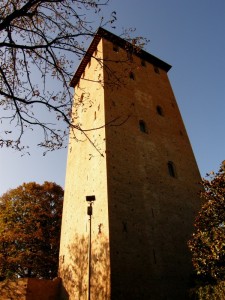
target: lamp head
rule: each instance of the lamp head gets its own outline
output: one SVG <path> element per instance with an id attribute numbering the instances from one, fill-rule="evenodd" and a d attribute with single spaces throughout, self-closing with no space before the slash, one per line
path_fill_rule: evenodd
<path id="1" fill-rule="evenodd" d="M 86 201 L 88 202 L 92 202 L 96 200 L 95 195 L 89 195 L 91 196 L 86 196 Z"/>

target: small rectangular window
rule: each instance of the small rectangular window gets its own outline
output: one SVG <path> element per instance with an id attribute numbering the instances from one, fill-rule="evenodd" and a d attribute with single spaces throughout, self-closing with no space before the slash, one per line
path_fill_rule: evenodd
<path id="1" fill-rule="evenodd" d="M 141 65 L 145 67 L 146 65 L 146 61 L 142 59 L 141 61 Z"/>
<path id="2" fill-rule="evenodd" d="M 160 116 L 163 116 L 164 115 L 162 107 L 158 105 L 156 108 L 157 112 Z"/>
<path id="3" fill-rule="evenodd" d="M 130 79 L 135 80 L 135 76 L 133 72 L 130 72 L 129 75 Z"/>
<path id="4" fill-rule="evenodd" d="M 113 51 L 115 52 L 119 52 L 119 48 L 115 43 L 113 46 Z"/>
<path id="5" fill-rule="evenodd" d="M 159 74 L 160 72 L 159 73 L 159 68 L 156 66 L 154 66 L 154 69 L 155 73 Z"/>
<path id="6" fill-rule="evenodd" d="M 175 178 L 176 176 L 174 163 L 171 161 L 169 161 L 167 165 L 168 165 L 168 171 L 170 176 Z"/>
<path id="7" fill-rule="evenodd" d="M 83 102 L 84 94 L 82 93 L 79 99 L 79 102 L 82 103 Z"/>
<path id="8" fill-rule="evenodd" d="M 146 133 L 147 133 L 147 129 L 146 124 L 143 120 L 139 120 L 139 127 L 141 132 Z"/>

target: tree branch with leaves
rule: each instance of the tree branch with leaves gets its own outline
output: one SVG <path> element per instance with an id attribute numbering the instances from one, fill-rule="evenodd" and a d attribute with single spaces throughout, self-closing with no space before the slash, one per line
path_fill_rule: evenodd
<path id="1" fill-rule="evenodd" d="M 64 193 L 62 188 L 55 183 L 47 182 L 41 185 L 34 182 L 30 182 L 8 191 L 0 197 L 0 279 L 24 277 L 31 277 L 51 279 L 57 276 L 61 225 L 61 221 L 63 201 L 63 197 Z"/>
<path id="2" fill-rule="evenodd" d="M 203 188 L 200 194 L 204 202 L 195 222 L 195 230 L 188 244 L 190 251 L 191 249 L 193 265 L 198 275 L 199 275 L 209 281 L 216 281 L 225 280 L 225 167 L 225 160 L 217 173 L 212 172 L 207 175 L 209 179 L 203 179 L 201 184 Z"/>

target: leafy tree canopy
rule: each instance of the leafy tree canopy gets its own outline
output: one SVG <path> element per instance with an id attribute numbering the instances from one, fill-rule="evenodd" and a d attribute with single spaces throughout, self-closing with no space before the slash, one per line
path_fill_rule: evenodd
<path id="1" fill-rule="evenodd" d="M 202 185 L 203 189 L 201 192 L 201 197 L 204 202 L 202 207 L 196 219 L 195 226 L 195 232 L 188 244 L 192 254 L 192 259 L 194 267 L 198 274 L 209 280 L 212 279 L 215 281 L 221 280 L 225 280 L 225 167 L 225 161 L 224 161 L 218 173 L 213 173 L 207 174 L 209 179 L 202 179 Z"/>
<path id="2" fill-rule="evenodd" d="M 11 189 L 0 197 L 0 277 L 3 279 L 9 277 L 22 277 L 53 278 L 57 276 L 59 248 L 60 238 L 61 220 L 63 200 L 63 189 L 55 183 L 47 182 L 41 185 L 34 182 L 21 184 L 17 189 Z"/>

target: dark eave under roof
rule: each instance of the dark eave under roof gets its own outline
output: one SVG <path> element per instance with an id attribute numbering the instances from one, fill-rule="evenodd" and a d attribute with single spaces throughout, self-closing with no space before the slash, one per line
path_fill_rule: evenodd
<path id="1" fill-rule="evenodd" d="M 71 87 L 75 87 L 84 71 L 86 66 L 91 58 L 93 54 L 96 49 L 99 42 L 101 38 L 103 38 L 119 46 L 119 47 L 131 52 L 142 59 L 168 72 L 170 70 L 171 66 L 158 58 L 145 51 L 133 46 L 132 44 L 108 31 L 100 27 L 96 33 L 96 34 L 79 66 L 71 81 L 70 86 Z"/>

